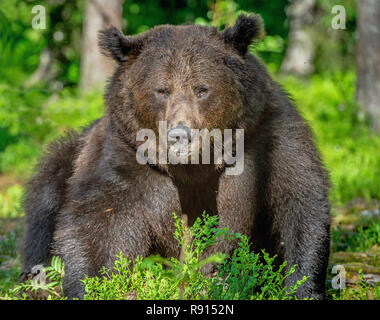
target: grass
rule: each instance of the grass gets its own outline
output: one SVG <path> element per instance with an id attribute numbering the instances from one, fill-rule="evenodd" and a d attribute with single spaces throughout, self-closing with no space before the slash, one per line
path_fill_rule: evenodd
<path id="1" fill-rule="evenodd" d="M 354 231 L 350 230 L 346 230 L 339 224 L 337 228 L 333 229 L 332 236 L 333 251 L 342 251 L 357 252 L 364 251 L 377 245 L 380 245 L 380 225 L 379 221 L 373 221 L 370 225 L 365 227 L 361 226 Z"/>
<path id="2" fill-rule="evenodd" d="M 20 267 L 18 247 L 18 242 L 20 238 L 21 232 L 21 228 L 17 228 L 16 231 L 8 231 L 4 232 L 3 228 L 0 228 L 0 296 L 3 296 L 10 289 L 14 287 L 20 274 Z"/>

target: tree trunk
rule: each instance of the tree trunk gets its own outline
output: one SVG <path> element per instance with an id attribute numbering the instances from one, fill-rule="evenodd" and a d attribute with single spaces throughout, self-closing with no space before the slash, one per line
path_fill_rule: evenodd
<path id="1" fill-rule="evenodd" d="M 287 8 L 287 12 L 290 22 L 289 44 L 287 48 L 284 60 L 281 66 L 281 71 L 285 73 L 290 73 L 302 76 L 312 73 L 314 70 L 313 60 L 314 60 L 315 49 L 312 38 L 308 31 L 308 29 L 313 22 L 313 12 L 316 4 L 316 0 L 292 0 L 291 5 Z"/>
<path id="2" fill-rule="evenodd" d="M 83 35 L 81 61 L 81 72 L 80 85 L 82 90 L 89 90 L 103 84 L 107 77 L 111 75 L 115 66 L 115 64 L 110 58 L 102 55 L 98 47 L 98 31 L 111 26 L 111 25 L 121 29 L 122 15 L 122 8 L 123 0 L 86 0 L 86 4 L 85 15 L 83 25 Z"/>
<path id="3" fill-rule="evenodd" d="M 356 53 L 356 69 L 357 74 L 356 95 L 356 100 L 364 109 L 370 117 L 373 128 L 375 132 L 380 134 L 380 0 L 358 0 L 358 6 L 357 27 L 358 37 Z"/>

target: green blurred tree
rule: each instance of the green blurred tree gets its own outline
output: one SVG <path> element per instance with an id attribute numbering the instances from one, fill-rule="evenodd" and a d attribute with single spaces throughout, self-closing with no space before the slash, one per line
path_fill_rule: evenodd
<path id="1" fill-rule="evenodd" d="M 30 11 L 25 13 L 28 14 L 29 24 L 25 26 L 24 35 L 33 32 L 40 38 L 40 44 L 44 44 L 43 48 L 40 52 L 38 66 L 27 82 L 27 86 L 40 85 L 42 82 L 48 84 L 47 88 L 54 91 L 59 91 L 65 86 L 77 84 L 79 79 L 79 70 L 81 34 L 84 6 L 84 0 L 51 0 L 42 4 L 45 8 L 47 16 L 47 25 L 45 30 L 36 30 L 32 31 L 31 22 L 33 15 Z M 41 1 L 29 0 L 27 3 L 29 8 L 33 8 L 36 5 L 40 5 Z"/>

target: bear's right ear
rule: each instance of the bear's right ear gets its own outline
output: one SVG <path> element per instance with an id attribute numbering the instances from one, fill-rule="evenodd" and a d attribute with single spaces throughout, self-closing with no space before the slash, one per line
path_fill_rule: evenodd
<path id="1" fill-rule="evenodd" d="M 124 36 L 121 31 L 115 27 L 111 27 L 105 30 L 99 31 L 98 42 L 100 48 L 103 54 L 111 57 L 119 63 L 124 62 L 128 59 L 128 56 L 133 54 L 136 55 L 140 52 L 143 46 L 143 41 L 141 36 Z"/>
<path id="2" fill-rule="evenodd" d="M 234 26 L 228 28 L 221 32 L 223 38 L 225 42 L 231 44 L 243 57 L 248 50 L 248 46 L 254 41 L 260 40 L 264 34 L 263 20 L 262 20 L 261 16 L 253 14 L 249 15 L 242 14 L 238 16 L 238 17 Z"/>

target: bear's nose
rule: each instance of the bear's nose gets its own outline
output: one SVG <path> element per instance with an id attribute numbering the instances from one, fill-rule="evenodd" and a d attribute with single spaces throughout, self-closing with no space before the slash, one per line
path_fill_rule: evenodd
<path id="1" fill-rule="evenodd" d="M 186 126 L 182 125 L 179 125 L 169 130 L 168 135 L 168 140 L 173 143 L 177 141 L 187 139 L 189 143 L 190 142 L 191 142 L 193 134 L 192 133 L 190 129 Z"/>

